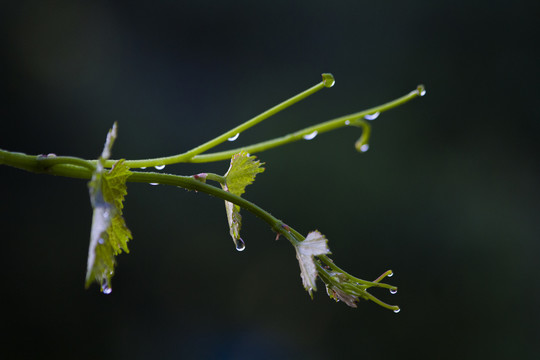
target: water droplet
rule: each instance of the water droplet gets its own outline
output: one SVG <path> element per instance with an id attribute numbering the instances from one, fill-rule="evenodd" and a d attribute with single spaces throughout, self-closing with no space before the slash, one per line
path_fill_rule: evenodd
<path id="1" fill-rule="evenodd" d="M 49 153 L 48 155 L 47 153 L 47 158 L 54 158 L 58 156 L 54 153 Z"/>
<path id="2" fill-rule="evenodd" d="M 310 140 L 314 139 L 318 134 L 318 131 L 316 130 L 311 133 L 303 136 L 304 139 L 306 140 Z"/>
<path id="3" fill-rule="evenodd" d="M 107 279 L 103 279 L 101 286 L 102 292 L 105 294 L 110 294 L 112 292 L 112 288 L 109 285 L 109 283 Z"/>
<path id="4" fill-rule="evenodd" d="M 149 183 L 149 185 L 155 186 L 159 185 L 159 183 Z"/>
<path id="5" fill-rule="evenodd" d="M 395 289 L 389 289 L 390 293 L 392 294 L 396 294 L 398 290 L 396 289 L 398 288 L 393 288 Z"/>
<path id="6" fill-rule="evenodd" d="M 374 112 L 376 113 L 369 114 L 364 116 L 365 119 L 368 120 L 374 120 L 378 118 L 380 114 L 380 112 Z"/>
<path id="7" fill-rule="evenodd" d="M 144 170 L 145 169 L 148 167 L 141 167 L 140 169 Z"/>
<path id="8" fill-rule="evenodd" d="M 397 309 L 396 310 L 395 308 L 394 313 L 398 313 L 402 310 L 399 308 Z"/>
<path id="9" fill-rule="evenodd" d="M 159 170 L 163 170 L 165 167 L 165 165 L 158 165 L 154 167 L 156 168 L 155 169 Z"/>
<path id="10" fill-rule="evenodd" d="M 345 123 L 345 125 L 350 125 L 350 121 L 348 120 L 346 120 Z"/>
<path id="11" fill-rule="evenodd" d="M 395 274 L 392 272 L 391 272 L 387 275 L 387 277 L 391 277 Z"/>
<path id="12" fill-rule="evenodd" d="M 369 144 L 364 144 L 360 147 L 360 151 L 363 152 L 367 152 L 369 149 Z"/>
<path id="13" fill-rule="evenodd" d="M 420 96 L 424 96 L 426 95 L 426 91 L 424 85 L 418 85 L 417 90 L 417 91 Z"/>
<path id="14" fill-rule="evenodd" d="M 104 244 L 105 242 L 103 238 L 99 238 L 98 241 L 99 244 Z"/>
<path id="15" fill-rule="evenodd" d="M 322 76 L 323 80 L 323 84 L 324 86 L 329 88 L 335 85 L 335 79 L 333 75 L 329 73 L 323 73 Z"/>
<path id="16" fill-rule="evenodd" d="M 239 251 L 244 251 L 245 249 L 245 245 L 244 241 L 240 238 L 238 239 L 237 239 L 235 244 L 236 246 L 236 250 Z"/>
<path id="17" fill-rule="evenodd" d="M 232 141 L 230 142 L 237 140 L 240 134 L 241 133 L 238 133 L 232 137 L 228 138 L 228 141 Z"/>

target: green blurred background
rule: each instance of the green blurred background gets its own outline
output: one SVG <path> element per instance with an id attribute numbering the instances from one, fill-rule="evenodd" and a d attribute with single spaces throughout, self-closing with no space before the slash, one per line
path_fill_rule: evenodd
<path id="1" fill-rule="evenodd" d="M 373 124 L 371 148 L 365 155 L 355 152 L 353 145 L 361 131 L 347 128 L 259 154 L 267 169 L 248 190 L 245 196 L 304 233 L 316 229 L 327 235 L 337 264 L 368 281 L 390 268 L 396 273 L 390 282 L 400 287 L 397 295 L 373 290 L 381 299 L 403 308 L 399 315 L 366 301 L 355 310 L 328 298 L 322 285 L 312 301 L 303 289 L 293 248 L 284 239 L 277 242 L 266 224 L 244 211 L 245 252 L 236 252 L 230 239 L 222 200 L 170 187 L 130 183 L 124 217 L 134 236 L 129 255 L 120 255 L 112 295 L 101 295 L 97 286 L 84 290 L 85 268 L 92 213 L 85 181 L 31 174 L 0 166 L 3 285 L 0 291 L 3 335 L 0 358 L 129 359 L 536 359 L 540 351 L 540 290 L 538 285 L 540 245 L 539 82 L 539 1 L 281 1 L 3 1 L 1 13 L 0 148 L 32 154 L 49 153 L 94 158 L 99 155 L 108 129 L 118 120 L 120 129 L 113 156 L 132 159 L 177 154 L 202 143 L 319 81 L 321 72 L 333 72 L 338 83 L 241 135 L 235 144 L 224 144 L 220 149 L 249 144 L 391 100 L 425 83 L 428 95 L 380 116 Z M 165 171 L 184 175 L 205 171 L 225 173 L 228 162 L 168 166 Z"/>

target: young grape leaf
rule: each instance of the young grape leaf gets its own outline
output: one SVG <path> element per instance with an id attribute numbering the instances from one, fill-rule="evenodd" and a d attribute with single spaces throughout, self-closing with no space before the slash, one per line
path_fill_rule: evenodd
<path id="1" fill-rule="evenodd" d="M 263 164 L 253 156 L 246 152 L 242 151 L 232 157 L 230 167 L 225 175 L 228 191 L 239 196 L 243 194 L 246 186 L 252 184 L 257 174 L 264 171 Z"/>
<path id="2" fill-rule="evenodd" d="M 127 189 L 126 184 L 127 178 L 132 174 L 123 159 L 116 162 L 109 172 L 105 172 L 104 177 L 106 184 L 103 188 L 103 196 L 105 201 L 111 204 L 122 213 L 124 197 L 127 195 Z"/>
<path id="3" fill-rule="evenodd" d="M 316 291 L 316 282 L 317 272 L 313 257 L 314 256 L 329 254 L 330 252 L 327 243 L 328 240 L 318 231 L 311 231 L 303 241 L 299 242 L 295 248 L 297 257 L 301 271 L 301 276 L 304 288 L 308 291 L 312 298 L 312 291 Z"/>
<path id="4" fill-rule="evenodd" d="M 116 122 L 109 132 L 105 146 L 92 177 L 88 185 L 93 209 L 93 216 L 88 257 L 86 280 L 86 288 L 94 281 L 101 283 L 101 288 L 104 293 L 111 293 L 110 281 L 114 273 L 114 268 L 116 263 L 115 256 L 123 251 L 128 252 L 127 242 L 132 238 L 131 232 L 127 227 L 122 216 L 123 202 L 127 191 L 126 182 L 131 173 L 128 166 L 121 160 L 117 161 L 110 170 L 104 168 L 104 163 L 110 156 L 110 152 L 116 136 Z"/>
<path id="5" fill-rule="evenodd" d="M 264 171 L 263 164 L 258 161 L 255 156 L 250 156 L 247 152 L 243 151 L 232 157 L 229 169 L 225 175 L 226 183 L 221 185 L 224 190 L 236 195 L 241 196 L 245 191 L 246 186 L 252 184 L 257 174 Z M 230 234 L 235 244 L 236 248 L 240 251 L 244 249 L 244 243 L 240 236 L 241 221 L 240 208 L 238 205 L 225 201 L 226 212 L 230 230 Z"/>

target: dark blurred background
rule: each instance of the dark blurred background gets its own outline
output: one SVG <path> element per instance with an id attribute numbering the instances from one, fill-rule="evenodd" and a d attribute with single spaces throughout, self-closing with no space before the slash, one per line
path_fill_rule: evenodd
<path id="1" fill-rule="evenodd" d="M 85 181 L 32 174 L 0 166 L 3 283 L 1 289 L 2 358 L 131 359 L 536 359 L 540 351 L 540 290 L 538 285 L 540 244 L 540 139 L 538 21 L 539 1 L 208 1 L 125 1 L 57 1 L 2 1 L 1 12 L 0 148 L 32 154 L 51 153 L 96 159 L 114 120 L 120 123 L 113 156 L 134 159 L 176 154 L 192 148 L 320 81 L 321 72 L 333 72 L 338 83 L 242 134 L 234 144 L 224 144 L 218 150 L 260 141 L 391 100 L 425 83 L 428 95 L 380 116 L 373 122 L 371 148 L 365 155 L 355 152 L 353 145 L 361 131 L 347 128 L 259 154 L 267 169 L 244 196 L 304 233 L 317 229 L 328 236 L 336 263 L 356 275 L 370 281 L 389 268 L 396 274 L 389 282 L 399 287 L 398 295 L 373 289 L 375 296 L 403 308 L 399 315 L 363 300 L 355 310 L 328 298 L 322 284 L 312 301 L 303 289 L 293 248 L 284 240 L 277 241 L 267 225 L 244 210 L 245 252 L 237 253 L 229 236 L 223 201 L 172 187 L 131 184 L 125 206 L 125 218 L 134 235 L 129 255 L 120 255 L 111 295 L 103 295 L 96 286 L 83 289 L 92 212 Z M 181 174 L 209 171 L 225 173 L 229 162 L 168 166 L 164 171 Z"/>

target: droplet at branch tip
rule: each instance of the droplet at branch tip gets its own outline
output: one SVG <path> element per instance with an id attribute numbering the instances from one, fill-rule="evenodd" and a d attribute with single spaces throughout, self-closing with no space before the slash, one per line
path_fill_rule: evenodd
<path id="1" fill-rule="evenodd" d="M 322 76 L 323 81 L 323 85 L 328 88 L 329 88 L 335 85 L 335 80 L 334 76 L 330 73 L 323 73 Z"/>
<path id="2" fill-rule="evenodd" d="M 371 126 L 367 122 L 362 120 L 362 121 L 357 124 L 362 128 L 362 134 L 360 138 L 355 142 L 355 147 L 358 152 L 362 152 L 362 153 L 366 152 L 369 148 L 369 142 L 371 130 Z"/>
<path id="3" fill-rule="evenodd" d="M 365 140 L 361 138 L 356 142 L 355 143 L 355 147 L 358 152 L 366 152 L 369 148 L 369 144 L 367 144 L 363 141 Z"/>
<path id="4" fill-rule="evenodd" d="M 376 279 L 372 282 L 376 283 L 380 282 L 382 280 L 386 277 L 390 277 L 394 274 L 392 270 L 388 270 L 382 274 Z"/>
<path id="5" fill-rule="evenodd" d="M 425 86 L 423 84 L 419 84 L 421 85 L 418 85 L 416 90 L 419 96 L 425 96 L 426 94 Z"/>

